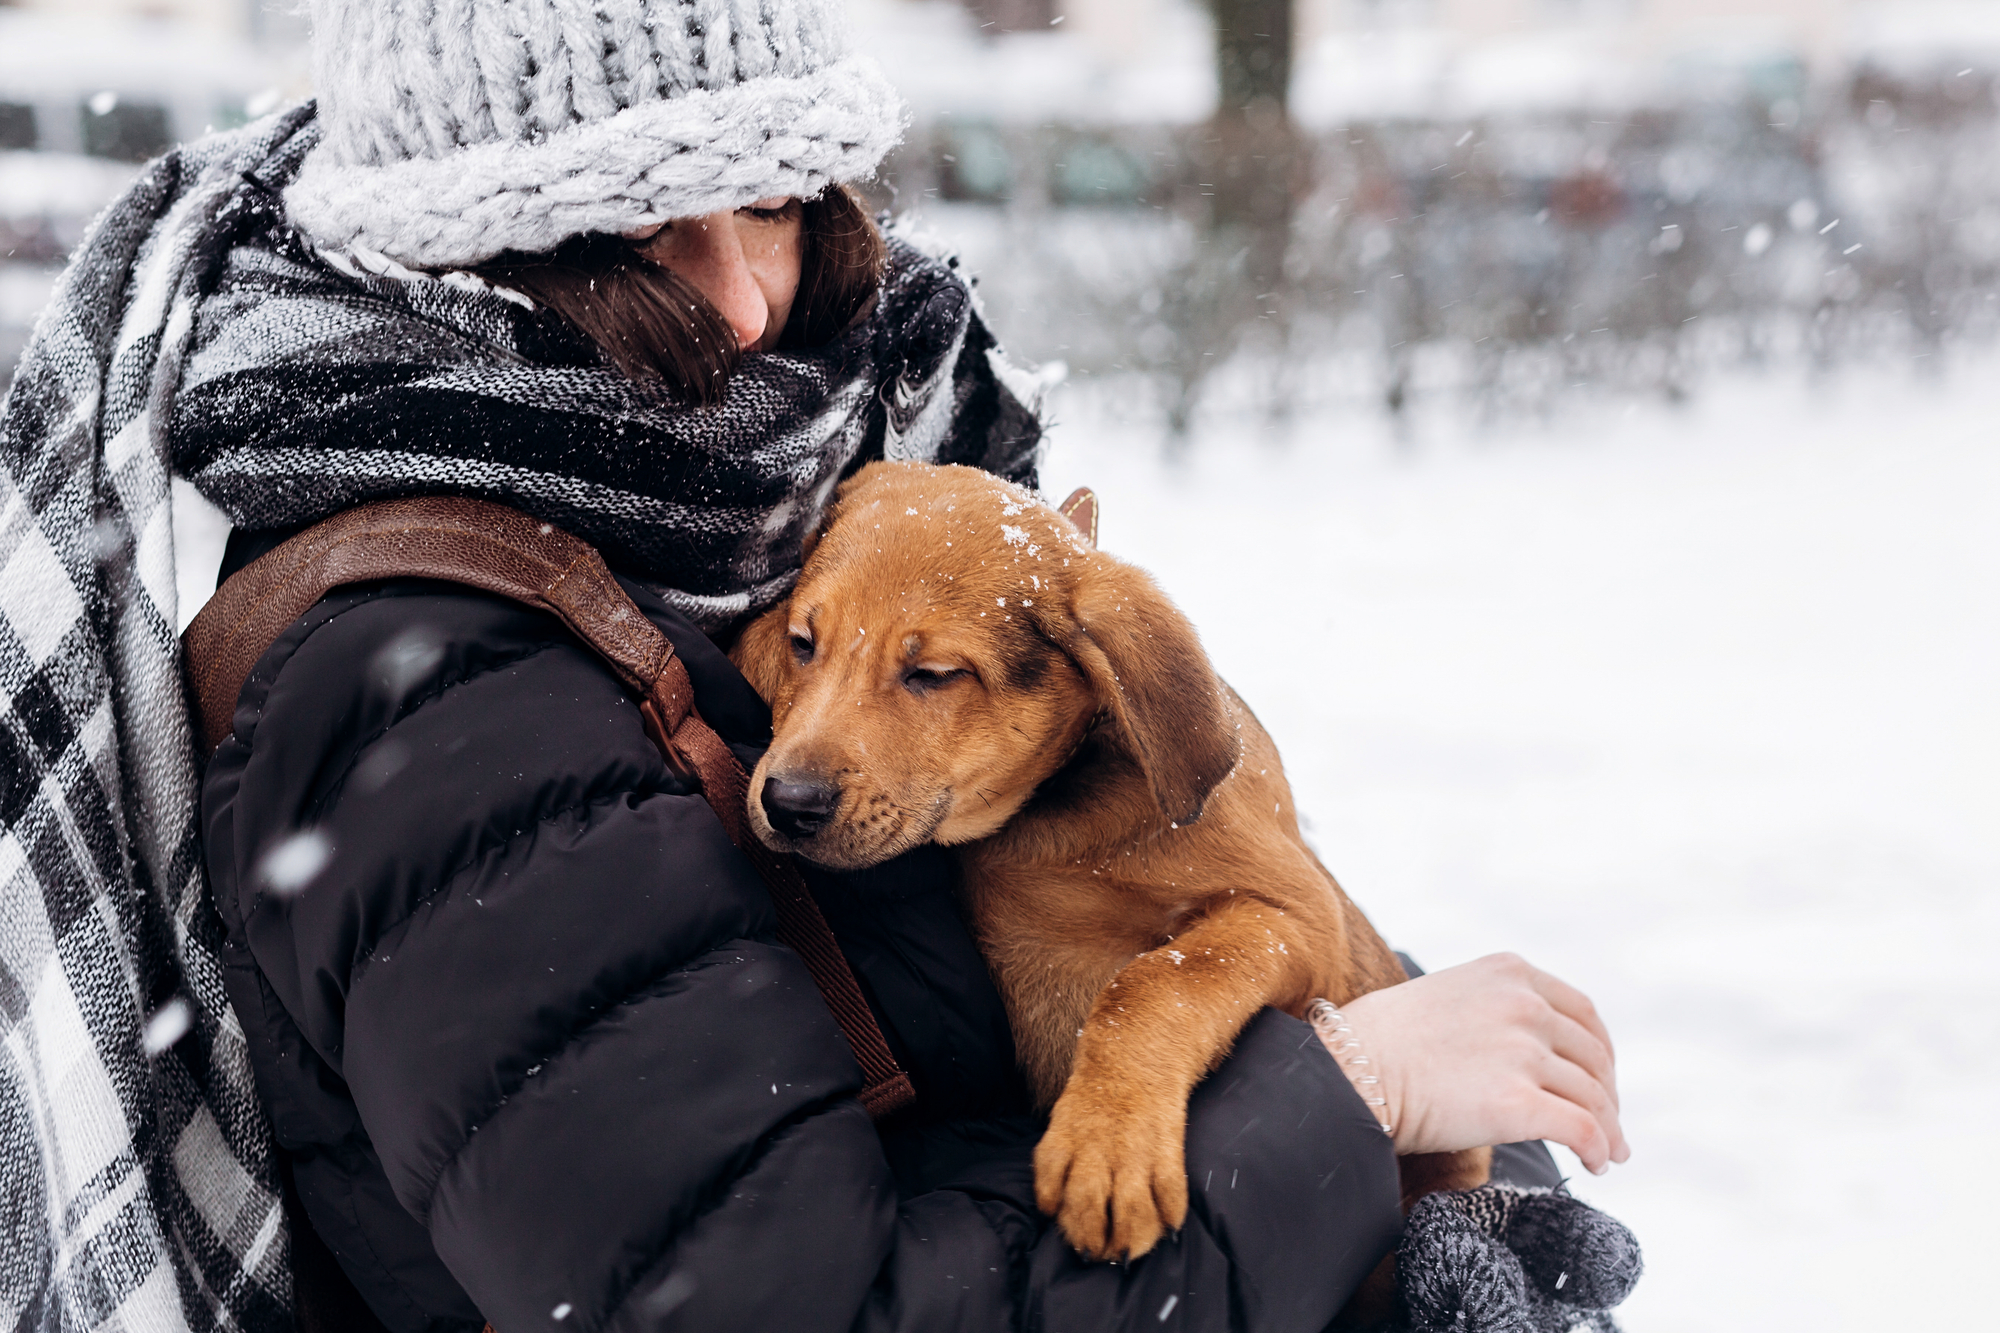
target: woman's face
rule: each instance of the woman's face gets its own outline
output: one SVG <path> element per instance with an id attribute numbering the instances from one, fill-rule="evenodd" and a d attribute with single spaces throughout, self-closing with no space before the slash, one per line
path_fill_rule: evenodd
<path id="1" fill-rule="evenodd" d="M 775 346 L 787 322 L 800 281 L 801 263 L 802 206 L 796 198 L 774 197 L 735 210 L 668 222 L 654 231 L 633 236 L 640 254 L 695 286 L 729 323 L 743 352 L 766 351 Z"/>

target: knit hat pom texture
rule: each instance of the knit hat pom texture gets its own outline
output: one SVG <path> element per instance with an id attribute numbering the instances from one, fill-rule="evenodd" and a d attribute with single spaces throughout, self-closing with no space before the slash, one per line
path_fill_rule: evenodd
<path id="1" fill-rule="evenodd" d="M 837 0 L 313 0 L 314 64 L 323 138 L 285 195 L 290 219 L 325 249 L 366 248 L 416 268 L 452 268 L 481 262 L 505 251 L 541 252 L 586 232 L 622 233 L 778 196 L 813 196 L 832 183 L 867 178 L 902 135 L 902 104 L 873 62 L 853 54 Z"/>

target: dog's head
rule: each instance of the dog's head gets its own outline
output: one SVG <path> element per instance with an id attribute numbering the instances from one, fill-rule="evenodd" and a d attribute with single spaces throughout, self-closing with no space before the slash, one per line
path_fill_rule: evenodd
<path id="1" fill-rule="evenodd" d="M 1143 572 L 1096 552 L 1067 520 L 1023 490 L 970 467 L 877 462 L 844 485 L 813 543 L 792 598 L 746 629 L 733 654 L 753 685 L 773 704 L 774 740 L 750 781 L 751 824 L 767 844 L 840 869 L 872 865 L 927 841 L 962 844 L 996 832 L 1071 754 L 1100 713 L 1122 733 L 1165 818 L 1188 823 L 1235 762 L 1238 742 L 1193 629 Z"/>

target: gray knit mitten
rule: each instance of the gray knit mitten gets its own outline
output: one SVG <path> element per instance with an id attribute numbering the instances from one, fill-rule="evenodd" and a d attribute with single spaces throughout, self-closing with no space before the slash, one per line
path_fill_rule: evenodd
<path id="1" fill-rule="evenodd" d="M 1609 1311 L 1626 1297 L 1643 1271 L 1637 1239 L 1621 1224 L 1564 1191 L 1491 1184 L 1472 1190 L 1427 1195 L 1411 1209 L 1397 1257 L 1399 1326 L 1410 1333 L 1569 1333 L 1580 1325 L 1602 1333 L 1616 1333 Z"/>

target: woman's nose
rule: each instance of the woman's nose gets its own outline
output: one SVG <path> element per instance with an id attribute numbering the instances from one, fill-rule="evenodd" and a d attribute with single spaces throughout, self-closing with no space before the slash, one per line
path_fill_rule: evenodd
<path id="1" fill-rule="evenodd" d="M 685 266 L 673 266 L 705 296 L 730 326 L 742 350 L 751 350 L 763 336 L 769 320 L 769 305 L 747 262 L 733 211 L 697 218 L 691 238 L 695 243 Z"/>

